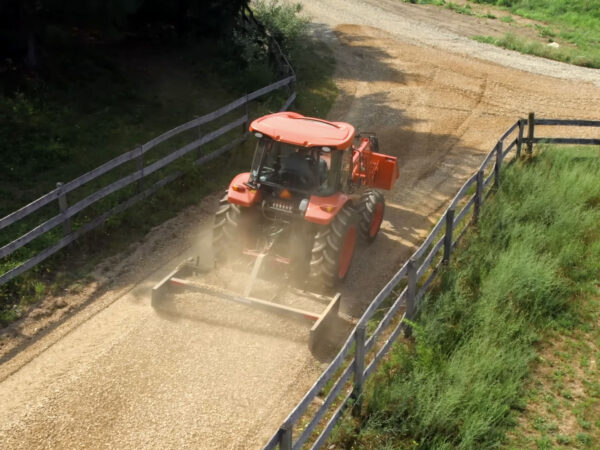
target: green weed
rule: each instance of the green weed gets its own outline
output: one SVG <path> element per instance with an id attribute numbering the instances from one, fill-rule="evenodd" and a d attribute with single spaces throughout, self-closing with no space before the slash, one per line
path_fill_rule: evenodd
<path id="1" fill-rule="evenodd" d="M 477 3 L 491 4 L 508 9 L 514 14 L 550 25 L 548 26 L 536 26 L 542 37 L 560 37 L 574 45 L 575 47 L 557 52 L 549 52 L 543 47 L 535 46 L 530 43 L 525 42 L 513 49 L 519 51 L 565 62 L 595 68 L 600 67 L 600 9 L 596 1 L 584 0 L 473 0 Z M 504 47 L 506 37 L 500 40 L 490 42 Z M 502 21 L 509 21 L 503 17 Z"/>
<path id="2" fill-rule="evenodd" d="M 536 24 L 535 27 L 541 37 L 553 40 L 557 36 L 573 45 L 557 49 L 546 46 L 541 43 L 518 37 L 511 33 L 499 38 L 488 36 L 475 36 L 474 39 L 524 53 L 531 54 L 572 64 L 594 68 L 600 68 L 600 9 L 594 1 L 586 0 L 474 0 L 474 3 L 493 5 L 509 11 L 513 14 L 544 23 L 545 25 Z M 450 1 L 440 0 L 403 0 L 417 4 L 431 4 L 441 6 L 461 14 L 493 19 L 497 17 L 491 13 L 479 14 L 474 11 L 468 3 L 464 6 Z M 513 15 L 507 15 L 500 18 L 503 23 L 514 23 Z"/>
<path id="3" fill-rule="evenodd" d="M 475 35 L 471 37 L 478 42 L 491 44 L 525 54 L 529 54 L 581 66 L 593 68 L 600 68 L 600 53 L 595 49 L 591 49 L 581 50 L 569 47 L 564 47 L 554 48 L 542 43 L 517 36 L 513 33 L 507 33 L 499 38 L 488 36 Z"/>
<path id="4" fill-rule="evenodd" d="M 447 2 L 443 5 L 447 8 L 457 13 L 467 15 L 475 15 L 475 14 L 472 10 L 468 4 L 464 6 L 451 2 Z"/>
<path id="5" fill-rule="evenodd" d="M 414 445 L 424 448 L 486 448 L 498 446 L 504 439 L 505 432 L 515 425 L 514 414 L 524 408 L 524 388 L 536 358 L 536 345 L 551 331 L 561 327 L 566 316 L 568 326 L 583 321 L 578 304 L 586 301 L 583 293 L 594 283 L 600 270 L 600 246 L 594 245 L 599 236 L 600 210 L 587 206 L 599 193 L 600 162 L 595 152 L 588 150 L 548 149 L 531 161 L 505 170 L 501 187 L 492 201 L 484 207 L 477 235 L 471 235 L 424 304 L 414 327 L 414 345 L 396 345 L 376 375 L 368 382 L 362 414 L 359 418 L 347 417 L 336 442 L 344 447 L 367 448 L 408 448 Z M 557 433 L 557 423 L 540 416 L 535 426 L 541 433 Z M 536 440 L 538 448 L 551 448 L 551 436 L 543 435 Z M 557 382 L 571 375 L 556 370 Z M 578 441 L 587 446 L 585 436 L 580 436 Z M 563 388 L 563 396 L 568 397 L 569 391 Z"/>

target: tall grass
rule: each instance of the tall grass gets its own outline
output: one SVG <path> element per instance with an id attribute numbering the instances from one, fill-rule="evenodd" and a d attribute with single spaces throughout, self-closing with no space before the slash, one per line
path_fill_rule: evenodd
<path id="1" fill-rule="evenodd" d="M 515 421 L 514 412 L 523 408 L 523 388 L 536 354 L 536 345 L 550 328 L 570 328 L 578 325 L 580 304 L 585 301 L 585 295 L 600 273 L 600 162 L 597 151 L 553 148 L 545 151 L 530 163 L 511 167 L 503 173 L 502 188 L 483 210 L 479 228 L 458 252 L 452 265 L 443 273 L 439 285 L 426 297 L 414 327 L 415 335 L 414 343 L 408 346 L 396 345 L 385 363 L 368 384 L 360 417 L 356 420 L 347 416 L 333 438 L 344 447 L 372 448 L 486 448 L 497 446 L 503 441 L 505 432 Z"/>

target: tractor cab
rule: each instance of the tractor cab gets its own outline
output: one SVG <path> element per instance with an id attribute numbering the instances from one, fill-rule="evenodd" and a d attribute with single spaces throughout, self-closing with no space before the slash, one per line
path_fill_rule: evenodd
<path id="1" fill-rule="evenodd" d="M 288 112 L 281 112 L 262 117 L 253 121 L 249 128 L 258 141 L 250 172 L 236 174 L 218 205 L 213 226 L 212 253 L 216 268 L 234 259 L 233 273 L 223 280 L 227 286 L 245 269 L 250 269 L 248 282 L 241 293 L 200 283 L 189 282 L 179 277 L 202 271 L 199 257 L 182 265 L 153 289 L 152 304 L 157 305 L 168 288 L 184 288 L 229 301 L 270 310 L 315 322 L 310 335 L 311 348 L 336 317 L 340 302 L 339 293 L 331 299 L 309 290 L 333 289 L 348 275 L 358 236 L 370 244 L 378 236 L 384 216 L 385 198 L 377 189 L 391 189 L 398 176 L 397 158 L 379 153 L 377 137 L 372 133 L 355 134 L 354 126 L 341 122 L 331 122 Z M 292 306 L 289 301 L 291 292 L 328 304 L 321 315 Z M 284 288 L 269 300 L 254 297 L 252 293 L 258 277 L 268 282 L 279 282 Z"/>
<path id="2" fill-rule="evenodd" d="M 260 137 L 258 142 L 250 172 L 249 185 L 262 185 L 285 188 L 293 192 L 301 194 L 329 195 L 339 189 L 340 183 L 341 161 L 341 152 L 333 151 L 328 147 L 301 147 L 276 141 L 267 137 Z"/>
<path id="3" fill-rule="evenodd" d="M 249 184 L 284 188 L 298 194 L 326 196 L 339 191 L 344 180 L 343 165 L 349 171 L 351 152 L 342 150 L 348 150 L 354 137 L 354 128 L 346 123 L 325 121 L 320 119 L 305 117 L 293 112 L 285 112 L 268 115 L 256 120 L 251 124 L 250 130 L 259 138 L 250 173 Z"/>

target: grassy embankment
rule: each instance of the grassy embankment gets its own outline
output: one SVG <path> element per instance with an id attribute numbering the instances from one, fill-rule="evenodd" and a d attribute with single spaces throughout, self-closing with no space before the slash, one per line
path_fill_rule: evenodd
<path id="1" fill-rule="evenodd" d="M 476 232 L 471 232 L 434 290 L 427 296 L 414 326 L 415 338 L 408 345 L 397 344 L 378 372 L 369 380 L 361 412 L 357 419 L 347 415 L 334 434 L 334 442 L 344 448 L 488 448 L 504 445 L 514 448 L 548 448 L 553 444 L 566 444 L 583 448 L 598 448 L 600 444 L 600 378 L 597 362 L 600 357 L 600 292 L 598 282 L 600 270 L 600 161 L 597 149 L 549 148 L 529 162 L 512 166 L 504 171 L 501 188 L 483 210 L 481 222 Z"/>
<path id="2" fill-rule="evenodd" d="M 500 8 L 508 13 L 498 19 L 504 22 L 513 24 L 513 15 L 519 16 L 543 23 L 533 25 L 540 39 L 534 40 L 519 35 L 518 25 L 514 24 L 515 31 L 507 33 L 500 37 L 483 35 L 472 36 L 475 40 L 524 53 L 577 65 L 594 68 L 600 68 L 600 8 L 597 1 L 590 0 L 474 0 L 471 3 L 484 4 Z M 459 13 L 491 19 L 496 19 L 501 14 L 493 13 L 477 14 L 468 2 L 464 5 L 442 0 L 404 0 L 413 3 L 433 4 L 445 7 Z M 547 45 L 557 39 L 562 40 L 563 45 L 557 48 Z"/>
<path id="3" fill-rule="evenodd" d="M 578 65 L 594 68 L 600 68 L 600 7 L 598 2 L 590 0 L 473 0 L 477 3 L 491 4 L 504 7 L 513 14 L 544 23 L 547 25 L 536 27 L 539 36 L 552 43 L 556 37 L 565 41 L 570 45 L 557 48 L 550 47 L 545 43 L 519 37 L 513 33 L 508 33 L 499 38 L 488 36 L 474 36 L 478 41 L 489 43 L 512 50 Z"/>
<path id="4" fill-rule="evenodd" d="M 430 4 L 443 7 L 459 14 L 467 15 L 482 18 L 496 19 L 497 17 L 489 11 L 487 11 L 484 13 L 478 13 L 472 9 L 469 3 L 467 3 L 464 5 L 450 1 L 442 0 L 402 0 L 407 3 L 418 4 Z"/>
<path id="5" fill-rule="evenodd" d="M 2 180 L 0 184 L 0 216 L 4 216 L 54 188 L 57 181 L 66 182 L 192 118 L 207 113 L 279 78 L 262 50 L 241 34 L 228 43 L 211 40 L 181 40 L 168 36 L 102 42 L 83 31 L 56 30 L 45 43 L 46 51 L 59 56 L 48 61 L 37 74 L 23 73 L 10 66 L 2 79 L 4 92 L 0 96 L 0 114 L 7 119 L 0 121 L 0 144 Z M 253 145 L 248 142 L 240 148 L 202 167 L 190 170 L 190 159 L 173 164 L 186 170 L 186 174 L 129 211 L 109 219 L 103 227 L 86 235 L 70 248 L 65 249 L 12 282 L 0 287 L 0 325 L 20 317 L 30 304 L 49 293 L 55 293 L 68 286 L 74 289 L 103 257 L 121 251 L 156 225 L 226 184 L 234 173 L 247 169 Z M 297 100 L 293 109 L 309 115 L 326 115 L 337 93 L 332 77 L 335 62 L 329 49 L 306 36 L 307 19 L 301 19 L 296 7 L 257 2 L 255 13 L 281 40 L 297 73 Z M 0 262 L 0 274 L 61 239 L 62 229 L 58 227 Z M 73 220 L 74 229 L 135 193 L 135 185 L 88 208 Z M 56 213 L 57 203 L 53 203 L 39 214 L 3 230 L 0 245 L 5 244 Z M 267 96 L 251 107 L 251 116 L 278 110 L 288 94 L 286 90 Z M 80 198 L 136 169 L 132 164 L 105 176 L 79 193 Z M 224 123 L 239 117 L 240 111 L 225 116 Z M 175 149 L 176 142 L 169 148 L 163 148 L 157 158 Z M 207 149 L 218 147 L 233 138 L 226 137 Z M 79 199 L 71 194 L 69 202 Z"/>

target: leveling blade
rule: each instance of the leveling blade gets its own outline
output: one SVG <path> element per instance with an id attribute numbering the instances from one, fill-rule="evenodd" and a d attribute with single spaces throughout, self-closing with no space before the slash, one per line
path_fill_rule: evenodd
<path id="1" fill-rule="evenodd" d="M 200 282 L 187 280 L 183 278 L 193 272 L 195 267 L 191 259 L 181 265 L 162 280 L 152 289 L 152 306 L 158 309 L 161 303 L 172 290 L 184 290 L 188 292 L 196 292 L 251 307 L 257 308 L 307 322 L 312 323 L 309 335 L 309 349 L 314 350 L 317 344 L 322 341 L 331 325 L 338 315 L 341 296 L 338 292 L 334 297 L 328 297 L 296 289 L 290 289 L 289 292 L 326 302 L 327 306 L 321 313 L 317 313 L 246 295 L 241 295 L 237 293 Z M 256 272 L 254 274 L 244 292 L 249 292 L 256 277 Z"/>

